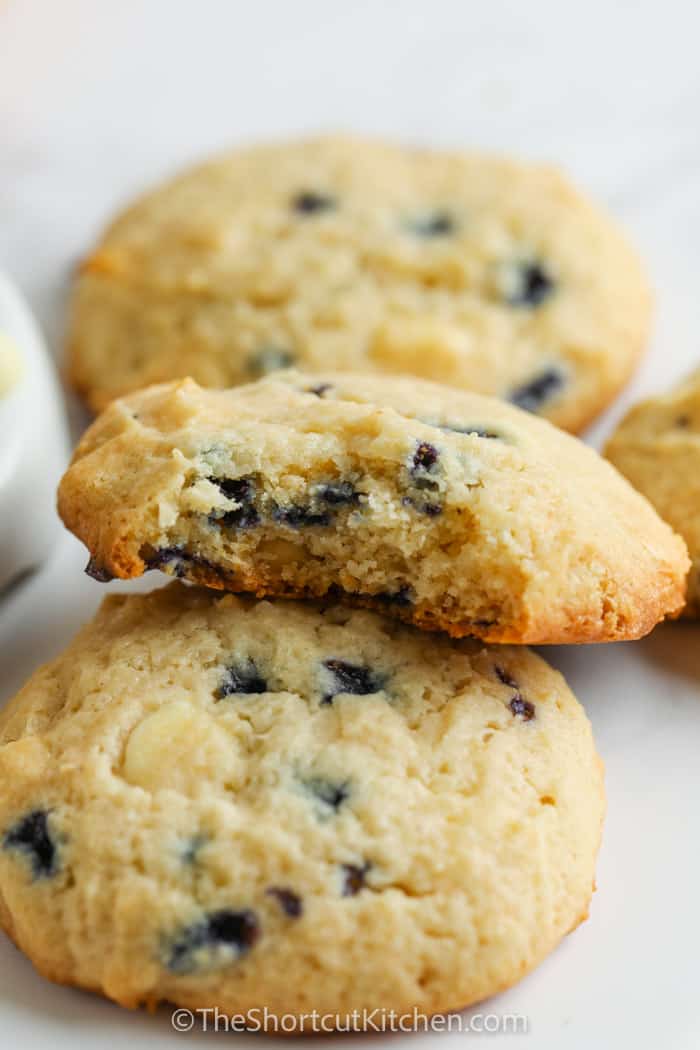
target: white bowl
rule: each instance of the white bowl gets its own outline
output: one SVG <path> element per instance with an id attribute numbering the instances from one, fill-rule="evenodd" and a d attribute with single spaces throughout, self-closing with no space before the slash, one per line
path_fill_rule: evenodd
<path id="1" fill-rule="evenodd" d="M 44 559 L 60 531 L 60 523 L 55 509 L 56 487 L 69 457 L 69 441 L 62 396 L 55 370 L 36 322 L 14 285 L 0 272 L 0 331 L 13 342 L 20 355 L 21 365 L 18 381 L 0 398 L 0 590 Z"/>

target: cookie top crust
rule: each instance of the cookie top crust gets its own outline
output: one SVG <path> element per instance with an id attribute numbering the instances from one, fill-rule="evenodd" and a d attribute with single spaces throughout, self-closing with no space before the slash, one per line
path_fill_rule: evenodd
<path id="1" fill-rule="evenodd" d="M 658 512 L 684 539 L 687 544 L 692 563 L 688 580 L 687 601 L 683 615 L 700 618 L 700 369 L 696 369 L 666 394 L 648 399 L 633 407 L 622 421 L 606 446 L 605 454 L 623 475 L 651 502 Z"/>
<path id="2" fill-rule="evenodd" d="M 118 218 L 82 265 L 75 288 L 68 342 L 69 369 L 73 383 L 97 411 L 113 398 L 149 384 L 191 375 L 203 386 L 226 388 L 291 365 L 309 371 L 342 370 L 412 375 L 503 398 L 576 432 L 603 409 L 627 380 L 645 343 L 650 323 L 650 291 L 637 258 L 612 221 L 579 193 L 553 168 L 485 155 L 438 152 L 339 136 L 242 149 L 198 167 L 150 192 Z"/>
<path id="3" fill-rule="evenodd" d="M 445 1010 L 479 1000 L 520 978 L 587 914 L 604 806 L 601 766 L 585 714 L 560 675 L 529 651 L 433 637 L 369 612 L 327 603 L 255 602 L 175 583 L 144 596 L 110 596 L 64 654 L 37 672 L 0 716 L 0 922 L 40 971 L 55 980 L 94 989 L 127 1006 L 163 1001 L 240 1013 L 264 1003 L 273 1014 L 375 1008 Z"/>
<path id="4" fill-rule="evenodd" d="M 416 380 L 329 374 L 319 377 L 287 372 L 231 391 L 204 390 L 190 380 L 155 387 L 113 403 L 85 434 L 59 489 L 59 510 L 67 526 L 86 544 L 91 554 L 90 573 L 99 578 L 132 577 L 154 567 L 219 588 L 295 597 L 338 593 L 422 626 L 502 642 L 555 643 L 635 638 L 683 605 L 688 560 L 684 544 L 630 485 L 591 449 L 551 425 L 502 402 Z"/>

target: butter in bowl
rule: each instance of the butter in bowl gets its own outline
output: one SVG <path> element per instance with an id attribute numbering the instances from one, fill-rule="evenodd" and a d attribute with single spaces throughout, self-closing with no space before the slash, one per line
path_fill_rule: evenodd
<path id="1" fill-rule="evenodd" d="M 59 533 L 59 522 L 55 509 L 56 486 L 69 456 L 69 441 L 61 391 L 52 362 L 38 327 L 21 295 L 9 279 L 0 272 L 0 594 L 23 574 L 39 565 L 48 554 Z"/>

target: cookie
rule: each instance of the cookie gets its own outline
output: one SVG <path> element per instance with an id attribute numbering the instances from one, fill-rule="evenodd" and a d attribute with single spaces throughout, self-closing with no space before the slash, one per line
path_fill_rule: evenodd
<path id="1" fill-rule="evenodd" d="M 212 586 L 264 595 L 318 597 L 338 592 L 424 627 L 501 642 L 586 642 L 637 637 L 683 605 L 687 557 L 684 544 L 619 474 L 593 451 L 548 423 L 501 402 L 417 380 L 326 374 L 320 377 L 287 372 L 229 391 L 204 390 L 189 380 L 158 386 L 113 403 L 85 434 L 59 490 L 59 509 L 65 523 L 86 545 L 91 553 L 90 573 L 99 579 L 134 577 L 153 567 Z"/>
<path id="2" fill-rule="evenodd" d="M 243 1015 L 265 1005 L 272 1015 L 344 1014 L 355 1009 L 435 1012 L 460 1007 L 507 987 L 531 969 L 587 914 L 604 806 L 601 769 L 586 716 L 560 675 L 527 649 L 496 648 L 424 634 L 373 613 L 338 606 L 244 601 L 176 583 L 145 596 L 112 596 L 64 654 L 36 674 L 0 717 L 0 922 L 45 977 L 103 993 L 127 1007 L 163 1001 Z"/>
<path id="3" fill-rule="evenodd" d="M 651 398 L 633 407 L 618 427 L 607 445 L 605 453 L 618 469 L 652 503 L 659 513 L 686 541 L 692 563 L 688 580 L 687 602 L 683 615 L 700 618 L 700 368 L 664 396 Z"/>
<path id="4" fill-rule="evenodd" d="M 408 374 L 499 397 L 543 415 L 566 429 L 579 430 L 609 403 L 630 376 L 648 334 L 651 296 L 638 260 L 613 223 L 553 169 L 489 156 L 433 152 L 350 138 L 325 138 L 245 149 L 198 167 L 150 193 L 118 218 L 82 266 L 75 290 L 68 342 L 69 368 L 73 382 L 96 410 L 111 399 L 155 382 L 192 375 L 203 386 L 226 388 L 292 365 L 314 373 L 329 370 Z"/>

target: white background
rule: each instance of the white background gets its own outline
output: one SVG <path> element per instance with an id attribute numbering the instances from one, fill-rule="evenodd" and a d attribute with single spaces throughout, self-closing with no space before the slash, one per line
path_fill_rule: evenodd
<path id="1" fill-rule="evenodd" d="M 115 207 L 177 166 L 240 141 L 323 130 L 356 130 L 434 144 L 495 149 L 560 163 L 625 224 L 646 260 L 659 297 L 653 345 L 633 385 L 590 436 L 595 443 L 639 393 L 664 387 L 700 357 L 700 8 L 689 2 L 506 0 L 413 2 L 409 0 L 258 0 L 248 3 L 205 0 L 60 0 L 0 0 L 0 261 L 26 292 L 58 356 L 70 272 Z M 700 939 L 700 625 L 668 625 L 638 644 L 550 650 L 547 657 L 564 671 L 589 712 L 606 765 L 610 808 L 591 919 L 527 980 L 483 1009 L 529 1015 L 530 1036 L 406 1036 L 413 1044 L 463 1039 L 482 1045 L 587 1050 L 591 1047 L 686 1050 L 700 1046 L 696 961 Z M 146 1037 L 154 1047 L 212 1043 L 213 1035 L 172 1035 L 167 1009 L 152 1017 L 129 1014 L 98 999 L 45 983 L 4 939 L 0 939 L 0 1044 L 30 1042 L 37 1047 L 124 1047 Z M 80 574 L 86 555 L 66 536 L 48 566 L 0 606 L 0 702 L 13 693 L 37 665 L 60 649 L 105 591 Z"/>

